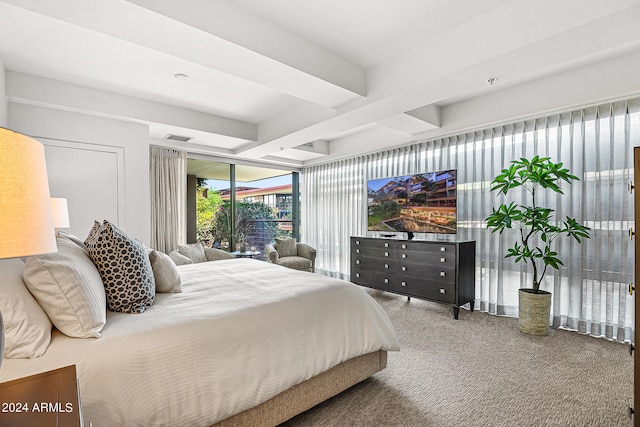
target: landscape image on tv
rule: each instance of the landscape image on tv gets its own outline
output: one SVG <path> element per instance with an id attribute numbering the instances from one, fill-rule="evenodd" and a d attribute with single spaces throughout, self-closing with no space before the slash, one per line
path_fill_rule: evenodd
<path id="1" fill-rule="evenodd" d="M 457 170 L 450 170 L 370 180 L 367 182 L 368 190 L 368 231 L 456 234 L 456 204 Z"/>

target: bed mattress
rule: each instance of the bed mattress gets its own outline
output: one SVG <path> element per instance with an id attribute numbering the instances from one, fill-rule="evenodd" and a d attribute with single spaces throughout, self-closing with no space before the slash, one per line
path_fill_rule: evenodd
<path id="1" fill-rule="evenodd" d="M 287 389 L 351 358 L 379 350 L 399 350 L 399 342 L 389 318 L 380 306 L 360 287 L 348 282 L 316 274 L 296 271 L 252 259 L 235 259 L 180 266 L 183 285 L 183 293 L 158 294 L 152 307 L 142 314 L 109 313 L 100 339 L 72 339 L 54 330 L 51 344 L 44 355 L 35 359 L 6 359 L 0 371 L 0 382 L 72 364 L 77 366 L 85 425 L 157 426 L 164 425 L 207 426 L 259 404 Z"/>

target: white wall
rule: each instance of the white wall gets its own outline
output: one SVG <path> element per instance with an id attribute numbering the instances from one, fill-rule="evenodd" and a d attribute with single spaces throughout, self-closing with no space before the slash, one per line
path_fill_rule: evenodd
<path id="1" fill-rule="evenodd" d="M 149 154 L 148 126 L 140 124 L 12 102 L 8 106 L 8 123 L 10 128 L 35 138 L 45 145 L 51 197 L 64 197 L 68 199 L 71 228 L 67 231 L 84 239 L 94 220 L 108 219 L 131 235 L 148 244 L 150 239 Z"/>

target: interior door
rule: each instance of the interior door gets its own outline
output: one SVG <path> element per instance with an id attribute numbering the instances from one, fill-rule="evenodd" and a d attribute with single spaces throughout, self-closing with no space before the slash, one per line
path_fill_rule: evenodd
<path id="1" fill-rule="evenodd" d="M 630 408 L 630 415 L 633 414 L 633 422 L 634 426 L 640 426 L 640 414 L 634 414 L 634 410 L 640 410 L 640 355 L 638 351 L 634 351 L 634 395 L 633 408 Z M 640 278 L 640 239 L 636 233 L 634 241 L 634 251 L 635 255 L 634 270 L 634 285 L 637 289 Z M 640 185 L 640 147 L 634 147 L 634 185 Z M 633 345 L 637 345 L 639 333 L 638 316 L 640 312 L 640 299 L 636 294 L 635 299 L 634 343 Z M 635 220 L 640 214 L 640 194 L 639 189 L 634 188 L 634 228 L 637 227 Z M 630 291 L 633 291 L 633 289 L 630 284 Z"/>

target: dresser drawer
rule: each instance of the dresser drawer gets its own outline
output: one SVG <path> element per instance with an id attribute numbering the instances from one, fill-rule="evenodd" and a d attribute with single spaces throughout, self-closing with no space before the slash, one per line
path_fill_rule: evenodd
<path id="1" fill-rule="evenodd" d="M 352 247 L 351 254 L 351 259 L 358 258 L 375 258 L 384 260 L 385 259 L 396 259 L 396 254 L 395 249 L 391 248 L 360 247 Z"/>
<path id="2" fill-rule="evenodd" d="M 397 249 L 400 250 L 412 251 L 424 253 L 433 253 L 448 254 L 453 255 L 456 251 L 456 245 L 448 243 L 438 243 L 410 242 L 397 242 Z"/>
<path id="3" fill-rule="evenodd" d="M 351 258 L 351 268 L 370 269 L 383 273 L 394 274 L 396 271 L 396 259 L 382 259 L 367 257 L 360 256 L 356 255 L 357 256 Z"/>
<path id="4" fill-rule="evenodd" d="M 411 277 L 403 277 L 398 279 L 395 287 L 397 292 L 436 301 L 448 303 L 455 303 L 456 299 L 455 288 L 455 283 L 443 283 L 438 281 L 434 281 Z"/>
<path id="5" fill-rule="evenodd" d="M 397 268 L 397 275 L 403 277 L 414 277 L 446 283 L 455 283 L 455 272 L 456 274 L 455 266 L 440 266 L 437 268 L 432 267 L 434 266 L 415 264 L 406 264 L 401 261 L 398 261 Z"/>
<path id="6" fill-rule="evenodd" d="M 395 287 L 396 278 L 391 274 L 385 274 L 373 271 L 369 269 L 355 268 L 352 267 L 351 272 L 351 282 L 382 290 L 393 291 Z"/>
<path id="7" fill-rule="evenodd" d="M 396 252 L 396 258 L 401 262 L 408 264 L 413 264 L 428 265 L 436 267 L 443 266 L 455 266 L 456 258 L 455 253 L 418 252 L 399 249 Z"/>
<path id="8" fill-rule="evenodd" d="M 388 249 L 395 249 L 397 242 L 385 240 L 378 239 L 356 238 L 351 238 L 352 247 L 359 248 L 365 248 Z"/>

